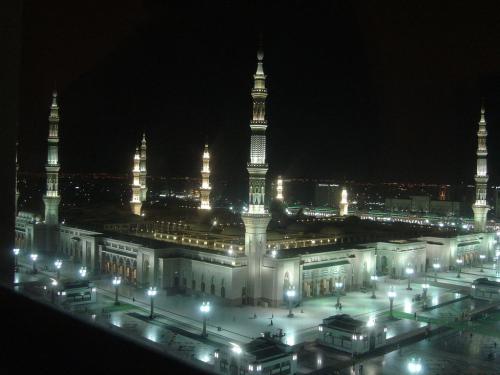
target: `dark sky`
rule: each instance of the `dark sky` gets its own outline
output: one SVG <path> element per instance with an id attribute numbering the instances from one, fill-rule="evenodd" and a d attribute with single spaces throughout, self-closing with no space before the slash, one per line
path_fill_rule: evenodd
<path id="1" fill-rule="evenodd" d="M 20 138 L 20 170 L 42 171 L 46 156 L 47 120 L 51 89 L 57 81 L 61 107 L 61 162 L 63 171 L 125 173 L 130 169 L 132 153 L 144 129 L 149 139 L 148 169 L 155 176 L 199 175 L 201 151 L 206 136 L 212 146 L 213 169 L 218 178 L 245 181 L 249 146 L 250 95 L 258 35 L 263 32 L 268 96 L 268 159 L 271 175 L 348 179 L 360 181 L 401 181 L 447 183 L 473 182 L 477 125 L 481 97 L 485 98 L 488 122 L 491 182 L 498 182 L 500 160 L 500 10 L 495 1 L 466 2 L 448 1 L 225 1 L 183 2 L 145 1 L 25 1 L 24 16 Z"/>

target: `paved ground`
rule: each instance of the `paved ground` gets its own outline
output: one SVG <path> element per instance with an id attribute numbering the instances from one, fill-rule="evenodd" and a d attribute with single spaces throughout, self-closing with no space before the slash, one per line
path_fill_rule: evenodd
<path id="1" fill-rule="evenodd" d="M 379 323 L 388 325 L 388 338 L 410 332 L 425 325 L 430 321 L 442 324 L 452 322 L 464 312 L 482 307 L 485 303 L 463 298 L 471 281 L 477 277 L 494 276 L 497 270 L 485 266 L 485 272 L 480 272 L 479 268 L 463 269 L 460 278 L 456 278 L 456 272 L 439 272 L 435 283 L 433 274 L 424 279 L 417 279 L 412 282 L 412 290 L 406 290 L 407 280 L 378 282 L 375 300 L 370 298 L 371 292 L 349 292 L 341 297 L 342 311 L 335 308 L 336 297 L 327 297 L 305 301 L 301 306 L 294 308 L 295 318 L 287 318 L 288 308 L 231 307 L 213 303 L 208 324 L 209 340 L 200 337 L 201 319 L 199 307 L 203 299 L 192 296 L 167 296 L 165 291 L 160 291 L 155 300 L 155 310 L 159 315 L 152 321 L 148 320 L 150 302 L 144 290 L 125 285 L 120 286 L 120 306 L 113 305 L 114 291 L 109 277 L 94 281 L 98 288 L 98 302 L 92 306 L 74 308 L 73 312 L 109 327 L 114 326 L 131 335 L 141 337 L 160 348 L 187 359 L 194 359 L 209 364 L 213 361 L 212 354 L 215 348 L 230 342 L 245 343 L 265 331 L 277 332 L 281 328 L 285 334 L 284 341 L 291 346 L 304 341 L 313 341 L 317 333 L 317 326 L 324 318 L 337 313 L 347 313 L 365 321 L 374 316 Z M 439 373 L 440 360 L 458 355 L 460 347 L 475 353 L 477 362 L 483 362 L 487 356 L 488 342 L 499 330 L 500 312 L 477 322 L 465 323 L 455 323 L 456 332 L 467 329 L 476 332 L 474 338 L 467 341 L 461 335 L 450 346 L 450 354 L 444 353 L 450 339 L 438 339 L 404 348 L 402 355 L 391 353 L 366 361 L 363 374 L 408 373 L 407 363 L 412 357 L 420 358 L 423 374 Z M 22 273 L 16 273 L 16 282 L 22 283 L 22 289 L 39 298 L 50 300 L 50 290 L 43 289 L 55 275 L 52 265 L 53 259 L 41 257 L 37 264 L 40 272 L 34 276 L 29 258 L 20 259 Z M 299 369 L 304 373 L 327 367 L 350 366 L 351 358 L 347 355 L 315 346 L 302 351 L 299 357 Z M 389 303 L 386 292 L 393 286 L 397 294 L 394 305 L 394 314 L 402 320 L 387 321 Z M 74 279 L 78 277 L 79 266 L 65 261 L 61 273 L 62 278 Z M 440 306 L 429 310 L 423 310 L 423 301 L 417 301 L 415 297 L 422 294 L 422 282 L 432 283 L 428 291 L 427 307 Z M 457 361 L 450 360 L 444 364 L 449 367 L 447 371 L 455 371 Z M 474 367 L 489 370 L 489 363 Z M 434 341 L 441 342 L 434 348 Z M 461 371 L 467 367 L 458 366 Z M 417 321 L 413 320 L 416 311 Z"/>

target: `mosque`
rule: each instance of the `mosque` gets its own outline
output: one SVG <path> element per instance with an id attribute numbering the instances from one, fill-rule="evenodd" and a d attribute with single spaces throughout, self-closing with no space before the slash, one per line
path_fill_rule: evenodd
<path id="1" fill-rule="evenodd" d="M 252 89 L 253 113 L 250 123 L 251 133 L 249 163 L 248 210 L 241 214 L 242 230 L 225 230 L 217 232 L 197 227 L 195 223 L 179 219 L 155 220 L 144 214 L 144 205 L 147 200 L 147 145 L 145 133 L 133 157 L 130 210 L 130 215 L 126 221 L 111 220 L 96 230 L 96 226 L 61 222 L 58 215 L 60 206 L 58 142 L 59 110 L 56 92 L 53 96 L 49 119 L 48 152 L 46 168 L 46 192 L 43 198 L 45 209 L 43 221 L 33 212 L 17 211 L 18 190 L 16 185 L 16 244 L 25 253 L 36 252 L 69 258 L 95 275 L 103 274 L 120 275 L 125 282 L 141 287 L 154 286 L 171 294 L 206 295 L 221 303 L 278 306 L 287 302 L 287 290 L 295 289 L 297 303 L 307 298 L 332 295 L 339 289 L 347 291 L 371 286 L 371 276 L 390 279 L 406 278 L 408 268 L 418 277 L 438 263 L 442 269 L 454 269 L 458 260 L 466 264 L 475 263 L 482 253 L 489 259 L 493 258 L 495 233 L 485 231 L 486 217 L 489 208 L 486 202 L 487 170 L 486 124 L 484 106 L 479 120 L 476 185 L 476 200 L 473 206 L 475 231 L 461 234 L 457 232 L 426 232 L 411 236 L 400 233 L 384 233 L 373 231 L 338 232 L 324 228 L 315 233 L 294 224 L 279 233 L 268 229 L 272 218 L 267 202 L 266 188 L 268 164 L 266 158 L 266 78 L 263 65 L 264 55 L 261 49 L 257 55 L 257 68 L 253 78 L 254 85 Z M 211 212 L 210 151 L 207 143 L 202 153 L 199 215 L 205 215 Z M 347 226 L 352 217 L 348 213 L 348 197 L 345 188 L 341 195 L 338 224 Z M 283 202 L 284 196 L 282 177 L 277 180 L 276 201 Z"/>

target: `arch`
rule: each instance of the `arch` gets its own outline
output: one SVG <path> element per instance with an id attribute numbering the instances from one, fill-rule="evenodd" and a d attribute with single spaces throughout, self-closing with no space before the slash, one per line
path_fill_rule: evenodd
<path id="1" fill-rule="evenodd" d="M 203 292 L 204 294 L 205 290 L 205 283 L 203 280 L 201 283 L 201 289 L 200 287 L 201 292 Z"/>
<path id="2" fill-rule="evenodd" d="M 195 291 L 196 289 L 196 281 L 193 277 L 192 281 L 191 286 L 192 291 Z"/>
<path id="3" fill-rule="evenodd" d="M 215 295 L 215 285 L 213 284 L 211 284 L 210 291 L 211 294 L 214 295 Z"/>
<path id="4" fill-rule="evenodd" d="M 386 275 L 389 273 L 388 260 L 386 256 L 385 255 L 381 257 L 381 261 L 380 265 L 381 269 L 381 273 L 384 275 Z"/>
<path id="5" fill-rule="evenodd" d="M 220 294 L 222 298 L 225 298 L 225 288 L 223 285 L 221 288 Z"/>

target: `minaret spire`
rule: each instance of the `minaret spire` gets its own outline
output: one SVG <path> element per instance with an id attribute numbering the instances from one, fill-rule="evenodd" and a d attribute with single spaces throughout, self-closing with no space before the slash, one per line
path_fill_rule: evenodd
<path id="1" fill-rule="evenodd" d="M 140 193 L 140 200 L 143 204 L 146 201 L 148 188 L 147 187 L 147 168 L 146 164 L 147 156 L 147 150 L 145 133 L 143 133 L 140 149 L 140 163 L 139 168 L 140 166 L 139 182 L 141 186 Z"/>
<path id="2" fill-rule="evenodd" d="M 478 131 L 477 166 L 477 171 L 475 176 L 476 188 L 476 200 L 472 207 L 474 214 L 474 225 L 475 231 L 480 232 L 485 231 L 487 214 L 489 207 L 487 203 L 487 184 L 488 180 L 487 165 L 487 135 L 484 100 L 481 106 L 481 112 Z"/>
<path id="3" fill-rule="evenodd" d="M 18 201 L 20 193 L 19 194 L 18 181 L 18 172 L 19 168 L 18 159 L 18 142 L 16 142 L 16 149 L 15 160 L 16 166 L 15 185 L 15 217 L 17 217 L 18 211 Z"/>
<path id="4" fill-rule="evenodd" d="M 201 203 L 200 205 L 200 209 L 205 210 L 211 210 L 210 201 L 210 195 L 211 189 L 209 177 L 210 177 L 210 155 L 208 145 L 206 142 L 204 149 L 202 157 L 202 169 L 201 173 L 202 177 L 202 182 L 200 190 L 200 199 Z"/>
<path id="5" fill-rule="evenodd" d="M 266 77 L 264 73 L 263 64 L 264 53 L 261 45 L 257 53 L 257 69 L 254 75 L 254 86 L 252 89 L 251 94 L 253 101 L 253 115 L 250 123 L 251 133 L 250 160 L 247 167 L 249 174 L 249 205 L 248 214 L 263 214 L 266 212 L 265 207 L 265 189 L 266 175 L 268 168 L 266 161 L 266 135 L 267 123 L 265 113 L 265 102 L 268 94 L 265 85 L 265 81 Z"/>
<path id="6" fill-rule="evenodd" d="M 245 254 L 248 258 L 246 293 L 244 297 L 247 303 L 257 305 L 264 297 L 268 300 L 273 299 L 272 304 L 277 304 L 276 298 L 266 294 L 267 290 L 263 286 L 263 266 L 267 248 L 267 227 L 270 221 L 270 216 L 265 207 L 265 195 L 266 175 L 268 168 L 266 161 L 266 135 L 267 123 L 265 113 L 265 103 L 267 96 L 267 90 L 265 86 L 265 77 L 263 66 L 264 53 L 261 45 L 257 53 L 257 68 L 254 77 L 254 85 L 251 92 L 253 103 L 252 119 L 250 122 L 251 134 L 250 159 L 247 165 L 249 176 L 249 204 L 247 213 L 242 214 L 242 219 L 245 225 Z"/>
<path id="7" fill-rule="evenodd" d="M 137 146 L 134 156 L 133 161 L 133 168 L 132 173 L 133 177 L 132 186 L 132 198 L 130 203 L 132 212 L 135 215 L 141 215 L 142 203 L 140 197 L 141 190 L 140 177 L 140 152 Z"/>
<path id="8" fill-rule="evenodd" d="M 47 182 L 46 193 L 43 198 L 45 209 L 45 223 L 48 225 L 57 225 L 59 222 L 59 212 L 58 208 L 61 200 L 58 189 L 58 180 L 60 167 L 58 157 L 58 152 L 59 134 L 58 130 L 59 122 L 59 109 L 57 101 L 57 92 L 54 90 L 53 92 L 49 118 L 48 152 L 46 171 Z"/>

